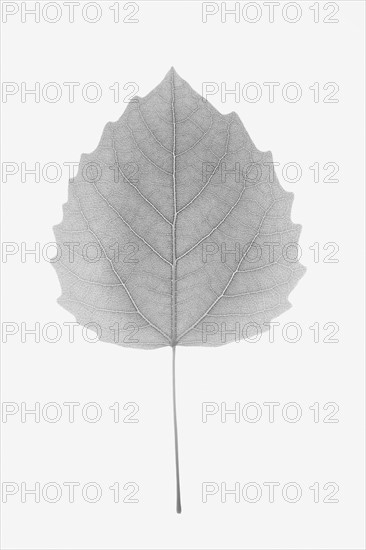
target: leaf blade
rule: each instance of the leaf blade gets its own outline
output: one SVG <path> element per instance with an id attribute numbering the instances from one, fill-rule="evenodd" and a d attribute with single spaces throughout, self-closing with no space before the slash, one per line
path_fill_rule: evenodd
<path id="1" fill-rule="evenodd" d="M 293 194 L 283 191 L 275 175 L 270 182 L 271 154 L 258 152 L 236 113 L 222 115 L 198 94 L 171 69 L 161 83 L 144 98 L 135 98 L 117 122 L 107 124 L 99 144 L 93 153 L 82 156 L 77 177 L 69 185 L 69 199 L 64 208 L 64 220 L 55 229 L 56 240 L 63 249 L 67 247 L 63 235 L 73 236 L 68 246 L 79 244 L 82 250 L 93 245 L 100 248 L 101 258 L 90 265 L 81 254 L 73 261 L 54 262 L 64 292 L 59 302 L 75 315 L 79 324 L 96 323 L 102 328 L 101 340 L 139 348 L 184 345 L 220 345 L 237 339 L 237 324 L 241 325 L 239 339 L 249 337 L 243 328 L 253 323 L 264 329 L 266 324 L 290 307 L 287 297 L 305 271 L 298 261 L 287 261 L 277 251 L 298 243 L 300 227 L 292 223 L 290 217 Z M 135 248 L 135 255 L 127 254 L 130 261 L 117 261 L 111 250 L 115 244 L 123 248 Z M 271 261 L 257 260 L 255 265 L 249 256 L 258 247 L 262 252 L 267 247 L 273 251 Z M 138 338 L 130 339 L 122 334 L 131 323 L 136 325 Z M 96 180 L 85 178 L 92 164 L 99 168 L 100 177 Z M 137 168 L 137 179 L 128 172 L 130 166 Z M 119 324 L 117 342 L 113 322 Z M 254 168 L 257 172 L 255 180 L 250 176 Z"/>

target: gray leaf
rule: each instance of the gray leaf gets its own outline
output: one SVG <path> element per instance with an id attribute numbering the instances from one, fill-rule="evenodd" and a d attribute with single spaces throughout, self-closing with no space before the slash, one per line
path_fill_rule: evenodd
<path id="1" fill-rule="evenodd" d="M 154 349 L 162 346 L 189 345 L 219 345 L 253 335 L 268 328 L 267 323 L 290 307 L 288 295 L 304 272 L 294 253 L 301 226 L 291 223 L 290 214 L 293 195 L 283 190 L 274 174 L 271 153 L 258 152 L 236 113 L 222 115 L 187 84 L 172 68 L 161 83 L 144 98 L 134 98 L 118 121 L 106 125 L 100 143 L 94 152 L 82 155 L 77 176 L 69 185 L 69 196 L 62 223 L 54 228 L 57 241 L 62 251 L 60 259 L 54 263 L 64 292 L 58 302 L 76 316 L 76 321 L 93 329 L 97 326 L 101 340 L 131 347 Z"/>
<path id="2" fill-rule="evenodd" d="M 175 380 L 175 346 L 216 345 L 255 336 L 267 329 L 270 321 L 290 307 L 287 297 L 305 270 L 297 260 L 297 243 L 301 226 L 291 223 L 290 214 L 293 195 L 283 190 L 274 174 L 271 154 L 258 152 L 236 113 L 223 116 L 189 86 L 172 68 L 161 83 L 144 98 L 135 97 L 117 123 L 107 123 L 99 144 L 94 153 L 82 155 L 77 176 L 69 185 L 69 196 L 62 223 L 54 228 L 61 253 L 54 263 L 64 292 L 58 302 L 74 315 L 79 323 L 97 331 L 101 340 L 122 345 L 148 349 L 172 346 L 173 400 L 177 497 L 177 512 L 181 513 Z"/>

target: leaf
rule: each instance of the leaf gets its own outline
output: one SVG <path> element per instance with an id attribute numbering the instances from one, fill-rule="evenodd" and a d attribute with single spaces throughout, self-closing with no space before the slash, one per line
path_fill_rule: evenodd
<path id="1" fill-rule="evenodd" d="M 149 349 L 165 346 L 175 346 L 218 345 L 245 338 L 253 338 L 260 331 L 268 329 L 268 323 L 290 307 L 288 296 L 305 270 L 296 259 L 300 226 L 292 223 L 289 215 L 294 195 L 283 190 L 274 173 L 271 153 L 258 152 L 236 113 L 222 115 L 187 84 L 172 68 L 161 83 L 144 98 L 135 97 L 117 122 L 107 124 L 99 144 L 93 153 L 82 155 L 77 176 L 69 185 L 69 196 L 62 223 L 53 228 L 62 254 L 54 264 L 63 290 L 59 303 L 72 313 L 78 322 L 98 332 L 100 340 L 126 346 Z"/>

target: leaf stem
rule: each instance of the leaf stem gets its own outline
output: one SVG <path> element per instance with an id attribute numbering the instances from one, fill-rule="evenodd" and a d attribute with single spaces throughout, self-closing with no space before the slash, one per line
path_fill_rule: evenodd
<path id="1" fill-rule="evenodd" d="M 176 348 L 174 345 L 172 348 L 172 376 L 173 402 L 174 424 L 175 448 L 175 457 L 176 479 L 176 499 L 177 497 L 176 506 L 176 510 L 179 515 L 182 511 L 181 504 L 180 486 L 179 465 L 179 461 L 178 438 L 177 417 L 176 408 L 176 387 L 175 364 L 175 360 Z"/>

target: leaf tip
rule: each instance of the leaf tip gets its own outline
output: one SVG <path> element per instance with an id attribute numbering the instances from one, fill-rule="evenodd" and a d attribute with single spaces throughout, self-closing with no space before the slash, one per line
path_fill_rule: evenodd
<path id="1" fill-rule="evenodd" d="M 179 76 L 174 66 L 171 66 L 171 67 L 168 72 L 166 76 L 167 77 L 179 77 Z"/>

